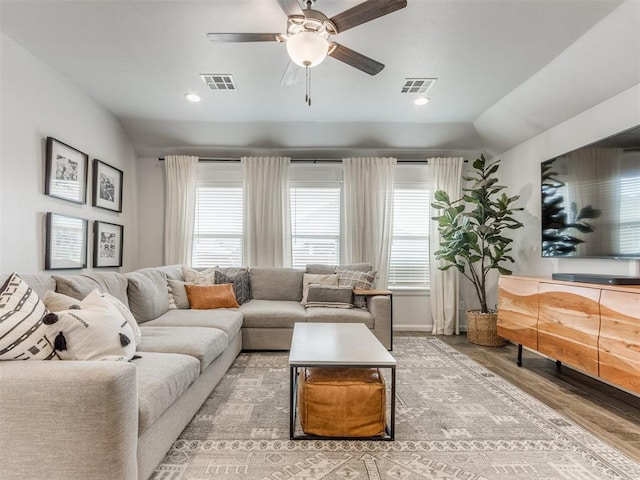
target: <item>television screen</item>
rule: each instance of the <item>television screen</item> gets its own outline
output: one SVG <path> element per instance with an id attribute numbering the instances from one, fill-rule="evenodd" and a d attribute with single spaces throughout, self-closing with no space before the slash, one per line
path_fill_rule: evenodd
<path id="1" fill-rule="evenodd" d="M 611 258 L 640 258 L 640 126 L 541 163 L 541 195 L 542 257 Z"/>

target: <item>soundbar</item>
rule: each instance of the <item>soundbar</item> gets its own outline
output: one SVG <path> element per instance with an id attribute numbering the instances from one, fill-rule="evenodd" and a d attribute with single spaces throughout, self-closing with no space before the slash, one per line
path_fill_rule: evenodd
<path id="1" fill-rule="evenodd" d="M 615 285 L 640 285 L 640 277 L 599 274 L 566 273 L 565 273 L 552 273 L 552 279 L 556 280 L 587 283 Z"/>

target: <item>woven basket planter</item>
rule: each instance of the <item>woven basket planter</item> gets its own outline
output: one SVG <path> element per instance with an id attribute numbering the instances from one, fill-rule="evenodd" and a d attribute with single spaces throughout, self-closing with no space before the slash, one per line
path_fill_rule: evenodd
<path id="1" fill-rule="evenodd" d="M 467 338 L 469 342 L 477 345 L 494 347 L 503 346 L 506 344 L 505 340 L 497 335 L 497 313 L 482 313 L 478 311 L 467 311 Z"/>

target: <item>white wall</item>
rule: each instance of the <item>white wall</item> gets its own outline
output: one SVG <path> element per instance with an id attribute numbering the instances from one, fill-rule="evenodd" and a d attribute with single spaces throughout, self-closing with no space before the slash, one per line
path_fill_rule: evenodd
<path id="1" fill-rule="evenodd" d="M 579 259 L 556 259 L 542 258 L 540 252 L 540 225 L 541 221 L 540 192 L 540 163 L 561 154 L 596 141 L 640 124 L 640 84 L 631 88 L 603 102 L 500 155 L 502 159 L 501 180 L 509 186 L 509 194 L 519 194 L 521 205 L 526 208 L 520 218 L 526 226 L 514 234 L 514 255 L 516 262 L 513 269 L 515 274 L 549 275 L 556 272 L 595 273 L 625 275 L 639 275 L 640 261 L 627 260 Z"/>
<path id="2" fill-rule="evenodd" d="M 124 225 L 124 263 L 122 271 L 136 269 L 138 252 L 136 155 L 128 137 L 115 117 L 85 94 L 2 33 L 1 38 L 1 86 L 0 203 L 2 207 L 2 230 L 0 236 L 0 272 L 7 273 L 14 271 L 26 273 L 41 272 L 44 268 L 45 213 L 49 211 Z M 90 158 L 86 205 L 76 204 L 44 195 L 45 138 L 51 136 L 88 154 Z M 91 186 L 92 162 L 94 157 L 124 171 L 123 213 L 112 212 L 91 206 Z M 88 266 L 92 266 L 92 222 L 89 223 Z"/>

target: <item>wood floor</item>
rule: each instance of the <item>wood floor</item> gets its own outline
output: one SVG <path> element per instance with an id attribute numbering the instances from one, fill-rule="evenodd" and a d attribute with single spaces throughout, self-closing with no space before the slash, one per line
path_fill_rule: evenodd
<path id="1" fill-rule="evenodd" d="M 640 463 L 640 397 L 625 392 L 563 365 L 557 369 L 555 361 L 524 349 L 522 368 L 516 365 L 517 346 L 510 344 L 505 347 L 481 347 L 468 342 L 465 335 L 458 336 L 439 336 L 438 338 L 539 400 Z M 394 332 L 394 336 L 411 335 L 426 335 L 420 332 Z"/>

